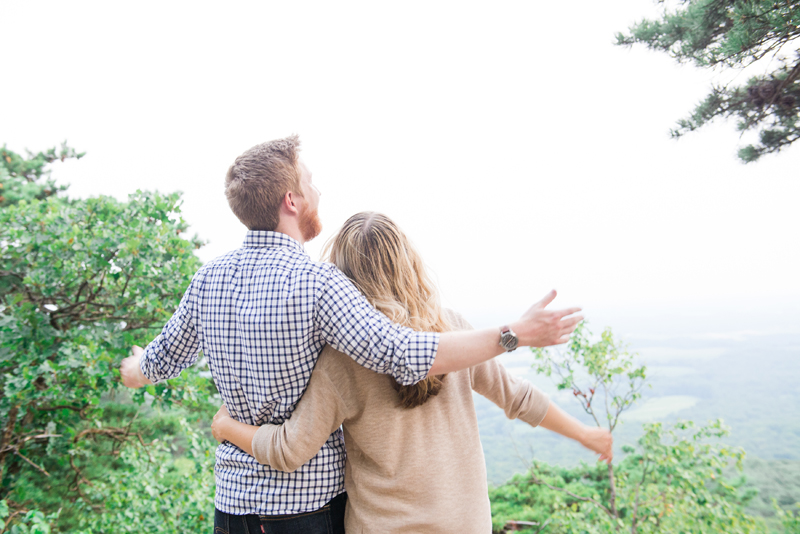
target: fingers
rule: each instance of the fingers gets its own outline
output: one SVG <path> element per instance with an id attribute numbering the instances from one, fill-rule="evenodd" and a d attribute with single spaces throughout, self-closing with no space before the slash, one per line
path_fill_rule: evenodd
<path id="1" fill-rule="evenodd" d="M 554 300 L 557 294 L 555 288 L 549 292 L 538 302 L 533 306 L 535 307 L 544 308 Z"/>
<path id="2" fill-rule="evenodd" d="M 601 428 L 593 428 L 588 431 L 588 437 L 587 441 L 582 442 L 585 446 L 599 455 L 598 461 L 603 461 L 610 465 L 613 459 L 613 438 L 611 434 L 608 430 Z"/>
<path id="3" fill-rule="evenodd" d="M 566 327 L 562 327 L 558 335 L 559 336 L 554 344 L 555 345 L 561 344 L 568 343 L 577 323 Z"/>
<path id="4" fill-rule="evenodd" d="M 583 310 L 579 307 L 571 307 L 573 308 L 569 308 L 555 312 L 560 318 L 563 318 L 568 316 L 579 312 Z"/>
<path id="5" fill-rule="evenodd" d="M 570 330 L 568 331 L 572 332 L 576 327 L 584 318 L 580 315 L 566 319 L 561 320 L 561 327 L 562 331 Z"/>
<path id="6" fill-rule="evenodd" d="M 603 450 L 600 456 L 600 460 L 604 461 L 610 465 L 613 459 L 613 438 L 610 433 L 606 431 L 605 436 Z"/>
<path id="7" fill-rule="evenodd" d="M 219 429 L 215 423 L 212 423 L 211 430 L 212 428 L 212 434 L 215 440 L 221 443 L 224 441 L 221 433 Z"/>
<path id="8" fill-rule="evenodd" d="M 583 316 L 578 316 L 568 319 L 562 320 L 560 324 L 560 328 L 558 334 L 558 338 L 554 344 L 556 345 L 561 344 L 568 343 L 571 335 L 574 331 L 577 325 L 583 320 Z"/>

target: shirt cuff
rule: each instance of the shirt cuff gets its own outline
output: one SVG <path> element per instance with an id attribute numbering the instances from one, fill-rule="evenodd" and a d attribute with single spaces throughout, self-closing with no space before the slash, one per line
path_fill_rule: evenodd
<path id="1" fill-rule="evenodd" d="M 414 332 L 408 342 L 405 353 L 405 366 L 404 373 L 398 377 L 398 373 L 393 373 L 396 380 L 402 385 L 412 385 L 426 378 L 434 361 L 437 354 L 441 334 L 433 332 Z"/>
<path id="2" fill-rule="evenodd" d="M 539 425 L 545 417 L 549 409 L 550 403 L 550 397 L 534 386 L 531 386 L 532 390 L 531 393 L 534 397 L 530 407 L 526 413 L 520 415 L 518 418 L 534 427 Z"/>
<path id="3" fill-rule="evenodd" d="M 254 458 L 261 464 L 265 465 L 269 465 L 269 451 L 272 445 L 273 438 L 272 434 L 279 427 L 276 425 L 262 425 L 253 436 L 251 446 Z"/>
<path id="4" fill-rule="evenodd" d="M 139 363 L 140 369 L 144 377 L 151 381 L 154 385 L 161 381 L 152 371 L 153 363 L 147 356 L 148 345 L 143 352 Z"/>

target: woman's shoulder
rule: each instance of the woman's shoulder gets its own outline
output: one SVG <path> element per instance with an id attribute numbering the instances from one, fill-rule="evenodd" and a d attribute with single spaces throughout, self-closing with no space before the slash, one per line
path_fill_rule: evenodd
<path id="1" fill-rule="evenodd" d="M 367 379 L 372 375 L 378 374 L 360 365 L 352 358 L 346 354 L 337 350 L 327 344 L 322 351 L 314 369 L 314 373 L 323 373 L 331 378 L 334 382 L 339 383 L 352 380 L 362 380 Z"/>
<path id="2" fill-rule="evenodd" d="M 343 365 L 348 366 L 355 363 L 351 357 L 335 349 L 329 345 L 325 345 L 316 364 L 315 371 L 319 369 L 336 368 Z"/>
<path id="3" fill-rule="evenodd" d="M 463 315 L 456 311 L 449 308 L 444 308 L 443 312 L 448 321 L 453 328 L 453 330 L 473 330 L 474 328 L 466 319 Z"/>

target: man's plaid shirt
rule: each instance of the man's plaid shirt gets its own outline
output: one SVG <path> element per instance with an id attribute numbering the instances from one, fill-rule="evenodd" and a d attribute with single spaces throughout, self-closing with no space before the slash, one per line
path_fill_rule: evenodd
<path id="1" fill-rule="evenodd" d="M 393 324 L 368 303 L 347 277 L 330 264 L 312 261 L 297 241 L 282 233 L 250 230 L 242 248 L 214 260 L 197 271 L 178 308 L 159 336 L 147 346 L 140 363 L 144 375 L 154 382 L 170 379 L 195 362 L 201 349 L 207 358 L 212 376 L 231 415 L 238 420 L 253 425 L 279 424 L 289 419 L 308 382 L 320 352 L 326 343 L 352 357 L 358 364 L 380 373 L 390 374 L 402 384 L 412 384 L 426 376 L 438 348 L 439 334 L 418 332 Z M 345 453 L 341 430 L 336 431 L 312 460 L 293 473 L 284 473 L 258 463 L 251 456 L 226 441 L 216 451 L 216 508 L 229 514 L 293 514 L 317 510 L 343 491 Z"/>

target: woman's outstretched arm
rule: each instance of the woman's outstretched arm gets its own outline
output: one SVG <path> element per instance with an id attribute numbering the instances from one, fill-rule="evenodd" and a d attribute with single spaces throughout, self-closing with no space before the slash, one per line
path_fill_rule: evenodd
<path id="1" fill-rule="evenodd" d="M 610 463 L 613 458 L 613 439 L 611 433 L 606 429 L 594 426 L 585 425 L 561 409 L 555 404 L 551 402 L 546 415 L 539 425 L 542 427 L 577 441 L 587 448 L 600 455 L 598 459 Z"/>
<path id="2" fill-rule="evenodd" d="M 574 440 L 600 455 L 599 459 L 610 462 L 613 457 L 611 433 L 605 429 L 585 425 L 562 410 L 537 388 L 527 381 L 510 375 L 498 361 L 490 360 L 470 370 L 473 389 L 502 408 L 509 418 L 522 420 L 533 426 L 540 426 Z"/>

